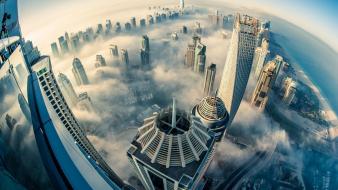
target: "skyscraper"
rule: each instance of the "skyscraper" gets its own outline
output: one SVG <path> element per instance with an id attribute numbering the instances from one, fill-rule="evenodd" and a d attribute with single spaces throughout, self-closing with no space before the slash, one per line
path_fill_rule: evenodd
<path id="1" fill-rule="evenodd" d="M 107 19 L 109 20 L 106 20 L 106 34 L 110 34 L 112 31 L 112 25 L 111 20 Z"/>
<path id="2" fill-rule="evenodd" d="M 82 92 L 84 93 L 80 93 L 78 99 L 78 105 L 76 105 L 80 108 L 79 109 L 89 112 L 93 112 L 94 111 L 94 107 L 90 97 L 89 96 L 87 92 Z"/>
<path id="3" fill-rule="evenodd" d="M 89 84 L 89 81 L 87 75 L 83 66 L 81 62 L 78 58 L 74 58 L 73 62 L 73 66 L 72 71 L 76 80 L 77 84 L 80 85 L 84 85 Z"/>
<path id="4" fill-rule="evenodd" d="M 256 79 L 258 78 L 265 64 L 269 54 L 270 53 L 269 48 L 269 42 L 267 39 L 263 39 L 261 46 L 256 48 L 254 56 L 252 70 Z"/>
<path id="5" fill-rule="evenodd" d="M 66 100 L 69 105 L 74 106 L 77 104 L 77 95 L 70 80 L 69 80 L 67 76 L 62 73 L 59 73 L 58 78 L 58 80 L 57 80 L 61 90 L 63 92 L 63 96 L 64 94 Z"/>
<path id="6" fill-rule="evenodd" d="M 96 68 L 101 67 L 107 66 L 105 58 L 101 55 L 96 55 L 96 59 L 95 66 Z"/>
<path id="7" fill-rule="evenodd" d="M 59 53 L 58 47 L 56 42 L 53 42 L 51 45 L 51 49 L 54 56 L 55 57 L 59 57 L 60 55 L 60 51 Z"/>
<path id="8" fill-rule="evenodd" d="M 131 25 L 128 21 L 126 24 L 125 22 L 125 29 L 126 31 L 130 31 L 131 29 Z"/>
<path id="9" fill-rule="evenodd" d="M 144 19 L 140 19 L 140 26 L 142 27 L 146 27 L 146 20 Z"/>
<path id="10" fill-rule="evenodd" d="M 208 67 L 207 68 L 207 69 L 204 82 L 204 96 L 208 96 L 212 95 L 214 87 L 214 83 L 216 74 L 216 64 L 213 64 L 213 63 Z"/>
<path id="11" fill-rule="evenodd" d="M 119 56 L 118 49 L 117 45 L 111 44 L 110 47 L 110 54 L 114 56 L 114 57 L 118 57 Z"/>
<path id="12" fill-rule="evenodd" d="M 203 98 L 200 103 L 193 108 L 192 113 L 195 116 L 199 118 L 205 126 L 206 126 L 215 133 L 215 137 L 216 141 L 221 141 L 226 129 L 229 116 L 227 111 L 222 100 L 218 97 L 214 96 L 208 96 L 204 98 Z"/>
<path id="13" fill-rule="evenodd" d="M 118 21 L 115 25 L 115 32 L 117 33 L 121 32 L 121 25 Z"/>
<path id="14" fill-rule="evenodd" d="M 191 44 L 188 44 L 187 51 L 185 57 L 185 65 L 191 68 L 194 68 L 195 60 L 195 45 Z"/>
<path id="15" fill-rule="evenodd" d="M 154 190 L 164 189 L 171 190 L 196 189 L 210 163 L 213 153 L 215 140 L 214 133 L 201 123 L 200 119 L 185 112 L 180 110 L 176 110 L 176 106 L 174 101 L 173 107 L 163 110 L 144 120 L 143 126 L 138 129 L 138 133 L 132 142 L 131 146 L 127 152 L 127 155 L 132 165 L 143 185 L 145 189 Z"/>
<path id="16" fill-rule="evenodd" d="M 154 24 L 154 19 L 152 15 L 147 15 L 147 23 L 150 25 Z"/>
<path id="17" fill-rule="evenodd" d="M 225 65 L 218 93 L 218 95 L 222 100 L 224 102 L 225 106 L 229 113 L 230 117 L 230 125 L 236 114 L 242 99 L 246 88 L 250 73 L 252 65 L 258 30 L 259 25 L 259 21 L 255 18 L 246 15 L 242 16 L 237 13 L 236 19 L 234 25 L 229 51 Z"/>
<path id="18" fill-rule="evenodd" d="M 195 60 L 194 67 L 194 71 L 200 73 L 200 74 L 204 74 L 205 67 L 206 61 L 206 54 L 205 56 L 206 50 L 206 46 L 204 45 L 200 42 L 198 42 L 195 48 L 195 55 L 194 62 Z"/>
<path id="19" fill-rule="evenodd" d="M 141 62 L 143 66 L 148 65 L 149 67 L 150 63 L 150 46 L 149 39 L 147 35 L 143 35 L 142 38 L 142 47 L 140 51 Z"/>
<path id="20" fill-rule="evenodd" d="M 128 51 L 125 49 L 121 49 L 120 53 L 121 53 L 120 57 L 121 55 L 121 62 L 124 66 L 128 67 L 129 65 L 129 60 Z"/>
<path id="21" fill-rule="evenodd" d="M 180 0 L 180 9 L 184 9 L 185 3 L 184 5 L 184 0 Z"/>
<path id="22" fill-rule="evenodd" d="M 264 111 L 266 105 L 269 97 L 269 92 L 273 86 L 274 79 L 277 73 L 276 73 L 278 65 L 275 62 L 271 61 L 264 67 L 259 77 L 259 79 L 252 96 L 251 101 L 251 105 L 257 107 L 260 111 Z"/>
<path id="23" fill-rule="evenodd" d="M 63 55 L 69 52 L 69 48 L 68 43 L 63 36 L 62 36 L 58 38 L 59 43 L 61 51 L 61 52 Z"/>
<path id="24" fill-rule="evenodd" d="M 136 28 L 136 18 L 134 17 L 133 16 L 130 20 L 130 22 L 133 28 Z"/>
<path id="25" fill-rule="evenodd" d="M 74 52 L 78 52 L 80 49 L 80 40 L 78 36 L 76 35 L 75 35 L 71 37 L 70 42 L 72 49 Z"/>
<path id="26" fill-rule="evenodd" d="M 292 79 L 293 78 L 287 77 L 284 82 L 283 92 L 284 91 L 283 97 L 282 99 L 285 104 L 289 106 L 294 100 L 296 94 L 297 88 L 297 82 Z"/>

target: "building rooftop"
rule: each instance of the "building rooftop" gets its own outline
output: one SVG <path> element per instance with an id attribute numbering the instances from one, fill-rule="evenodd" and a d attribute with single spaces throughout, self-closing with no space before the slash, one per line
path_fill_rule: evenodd
<path id="1" fill-rule="evenodd" d="M 213 120 L 222 120 L 228 116 L 225 106 L 223 102 L 219 97 L 209 96 L 204 98 L 203 98 L 197 107 L 196 111 L 197 111 L 202 118 L 212 121 Z"/>

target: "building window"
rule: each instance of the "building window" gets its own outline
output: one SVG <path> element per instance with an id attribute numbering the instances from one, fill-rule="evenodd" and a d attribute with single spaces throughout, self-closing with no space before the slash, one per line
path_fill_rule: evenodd
<path id="1" fill-rule="evenodd" d="M 161 190 L 165 189 L 164 187 L 164 183 L 162 178 L 150 171 L 148 171 L 148 173 L 152 182 L 153 186 L 154 186 L 155 190 Z"/>

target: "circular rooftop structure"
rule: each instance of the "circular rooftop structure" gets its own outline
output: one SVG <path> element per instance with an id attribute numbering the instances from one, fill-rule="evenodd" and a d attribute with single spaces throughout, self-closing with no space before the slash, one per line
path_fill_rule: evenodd
<path id="1" fill-rule="evenodd" d="M 175 108 L 168 108 L 170 109 L 165 109 L 158 113 L 154 113 L 153 116 L 144 120 L 144 125 L 138 129 L 138 134 L 136 141 L 141 145 L 141 153 L 146 154 L 152 163 L 157 163 L 163 165 L 167 168 L 174 166 L 184 167 L 188 164 L 194 161 L 199 161 L 203 152 L 208 150 L 208 141 L 214 137 L 209 132 L 208 127 L 204 126 L 198 118 L 179 110 L 175 110 Z"/>
<path id="2" fill-rule="evenodd" d="M 203 98 L 199 104 L 197 105 L 196 110 L 200 116 L 204 119 L 211 121 L 217 121 L 222 120 L 227 117 L 228 114 L 223 102 L 219 97 L 208 96 L 208 97 Z"/>

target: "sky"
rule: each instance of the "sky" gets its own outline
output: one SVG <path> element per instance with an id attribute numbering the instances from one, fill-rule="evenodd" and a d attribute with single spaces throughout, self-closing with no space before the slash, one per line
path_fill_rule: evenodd
<path id="1" fill-rule="evenodd" d="M 39 44 L 39 38 L 41 41 L 41 36 L 50 35 L 54 38 L 63 33 L 62 30 L 69 29 L 75 29 L 86 27 L 82 19 L 86 19 L 88 24 L 91 21 L 104 21 L 103 17 L 94 17 L 99 15 L 114 16 L 114 12 L 127 11 L 125 10 L 146 7 L 153 4 L 161 5 L 177 3 L 180 1 L 166 0 L 130 0 L 128 4 L 121 0 L 57 0 L 19 0 L 19 12 L 21 20 L 21 24 L 23 33 L 27 38 L 34 40 Z M 243 7 L 269 13 L 282 18 L 300 27 L 316 36 L 338 52 L 338 23 L 336 20 L 338 16 L 338 1 L 332 0 L 242 0 L 212 0 L 208 1 L 200 0 L 185 1 L 187 5 L 192 4 L 206 4 L 222 3 L 239 8 Z M 45 33 L 37 32 L 37 28 L 45 27 L 53 23 L 55 22 L 53 29 L 46 30 Z"/>

